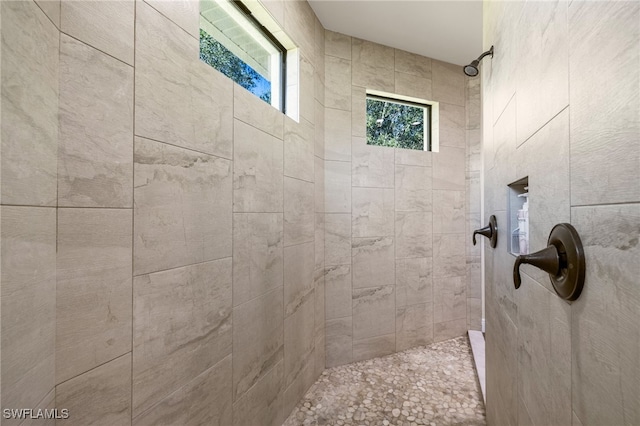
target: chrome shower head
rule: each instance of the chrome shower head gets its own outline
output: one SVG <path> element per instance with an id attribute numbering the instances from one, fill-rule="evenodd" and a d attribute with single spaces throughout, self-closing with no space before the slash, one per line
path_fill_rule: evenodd
<path id="1" fill-rule="evenodd" d="M 483 53 L 475 60 L 470 63 L 470 64 L 463 67 L 463 70 L 466 75 L 470 77 L 476 77 L 479 73 L 478 67 L 480 62 L 484 57 L 489 55 L 493 56 L 493 45 L 489 50 Z"/>

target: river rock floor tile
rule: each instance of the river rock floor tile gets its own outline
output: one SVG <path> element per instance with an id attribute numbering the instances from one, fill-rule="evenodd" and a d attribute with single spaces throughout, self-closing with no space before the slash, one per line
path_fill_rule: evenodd
<path id="1" fill-rule="evenodd" d="M 283 426 L 312 425 L 395 425 L 404 426 L 427 425 L 485 425 L 485 409 L 476 376 L 470 346 L 466 336 L 447 341 L 408 350 L 388 356 L 327 369 L 305 395 L 285 422 Z"/>

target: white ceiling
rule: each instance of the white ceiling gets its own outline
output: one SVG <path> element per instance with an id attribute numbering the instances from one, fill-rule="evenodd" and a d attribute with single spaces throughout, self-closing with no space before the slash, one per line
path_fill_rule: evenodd
<path id="1" fill-rule="evenodd" d="M 401 0 L 308 0 L 311 6 L 326 29 L 459 65 L 466 65 L 482 53 L 482 0 L 415 0 L 411 1 Z"/>

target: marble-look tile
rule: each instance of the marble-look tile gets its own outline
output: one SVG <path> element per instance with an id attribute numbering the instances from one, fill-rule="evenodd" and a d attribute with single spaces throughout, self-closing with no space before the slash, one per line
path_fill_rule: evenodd
<path id="1" fill-rule="evenodd" d="M 569 58 L 570 104 L 571 164 L 571 205 L 636 202 L 640 199 L 640 167 L 640 88 L 636 72 L 632 71 L 640 61 L 638 21 L 640 17 L 640 5 L 636 2 L 585 2 L 578 2 L 569 6 Z M 578 413 L 585 424 L 591 421 Z M 595 68 L 589 64 L 601 64 Z"/>
<path id="2" fill-rule="evenodd" d="M 326 82 L 325 105 L 328 108 L 351 111 L 351 61 L 333 56 L 326 56 L 325 61 Z"/>
<path id="3" fill-rule="evenodd" d="M 327 368 L 350 363 L 353 361 L 353 321 L 351 316 L 347 317 L 336 319 L 326 321 L 326 364 Z"/>
<path id="4" fill-rule="evenodd" d="M 284 268 L 283 237 L 283 213 L 233 213 L 233 305 L 237 306 L 265 293 L 283 285 Z"/>
<path id="5" fill-rule="evenodd" d="M 346 111 L 329 108 L 325 108 L 325 160 L 350 161 L 351 157 L 351 115 L 350 111 Z"/>
<path id="6" fill-rule="evenodd" d="M 440 342 L 454 338 L 462 336 L 467 332 L 467 325 L 466 318 L 465 318 L 455 320 L 442 322 L 438 323 L 434 323 L 433 330 L 433 342 Z"/>
<path id="7" fill-rule="evenodd" d="M 157 10 L 193 37 L 197 39 L 199 38 L 199 4 L 197 0 L 174 0 L 170 1 L 158 0 L 143 0 Z"/>
<path id="8" fill-rule="evenodd" d="M 314 356 L 314 349 L 315 338 L 314 327 L 314 317 L 315 305 L 314 298 L 309 298 L 301 305 L 297 311 L 284 319 L 284 351 L 285 387 L 288 387 L 298 380 L 303 374 L 308 365 L 311 365 L 313 371 Z"/>
<path id="9" fill-rule="evenodd" d="M 430 257 L 422 258 L 396 259 L 396 306 L 399 308 L 414 304 L 432 304 L 433 298 L 433 294 L 432 290 L 433 286 L 432 260 Z"/>
<path id="10" fill-rule="evenodd" d="M 314 125 L 314 150 L 315 156 L 319 157 L 323 159 L 325 158 L 325 109 L 322 103 L 316 100 L 314 106 L 315 104 Z"/>
<path id="11" fill-rule="evenodd" d="M 464 191 L 465 187 L 465 159 L 466 157 L 464 148 L 458 148 L 441 146 L 440 151 L 433 154 L 433 189 L 437 190 L 440 189 Z"/>
<path id="12" fill-rule="evenodd" d="M 286 116 L 284 130 L 284 175 L 290 177 L 312 182 L 314 181 L 314 125 L 302 118 L 299 124 Z"/>
<path id="13" fill-rule="evenodd" d="M 134 26 L 135 0 L 115 1 L 61 1 L 61 31 L 79 40 L 128 64 L 133 65 L 134 61 Z"/>
<path id="14" fill-rule="evenodd" d="M 351 98 L 352 102 L 351 111 L 351 126 L 352 136 L 364 138 L 366 137 L 366 88 L 358 86 L 351 86 Z"/>
<path id="15" fill-rule="evenodd" d="M 481 297 L 482 285 L 481 260 L 480 256 L 471 256 L 467 255 L 466 267 L 467 285 L 467 297 L 480 299 Z"/>
<path id="16" fill-rule="evenodd" d="M 365 188 L 355 187 L 352 190 L 352 235 L 354 238 L 359 237 L 374 237 L 393 236 L 394 232 L 394 189 Z"/>
<path id="17" fill-rule="evenodd" d="M 63 34 L 60 47 L 60 137 L 58 155 L 58 205 L 77 207 L 131 207 L 133 194 L 133 68 Z M 120 4 L 124 2 L 66 2 L 62 4 Z"/>
<path id="18" fill-rule="evenodd" d="M 57 419 L 56 424 L 97 425 L 130 425 L 132 409 L 131 404 L 131 353 L 122 356 L 83 374 L 75 377 L 56 386 L 56 406 L 65 408 L 69 410 L 69 418 L 61 421 Z"/>
<path id="19" fill-rule="evenodd" d="M 465 233 L 465 193 L 461 191 L 435 190 L 432 192 L 433 202 L 433 227 L 434 233 Z"/>
<path id="20" fill-rule="evenodd" d="M 337 266 L 327 266 L 324 273 L 325 283 L 325 298 L 326 302 L 325 309 L 325 316 L 327 320 L 352 316 L 352 296 L 351 269 L 351 265 L 339 265 Z"/>
<path id="21" fill-rule="evenodd" d="M 430 302 L 426 304 L 415 304 L 396 309 L 396 329 L 395 342 L 396 344 L 395 351 L 402 351 L 413 347 L 427 345 L 433 342 L 433 306 Z"/>
<path id="22" fill-rule="evenodd" d="M 572 421 L 571 425 L 574 426 L 583 426 L 583 424 L 580 420 L 575 412 L 576 411 L 572 411 Z"/>
<path id="23" fill-rule="evenodd" d="M 346 35 L 328 30 L 325 30 L 325 54 L 327 55 L 345 59 L 350 60 L 351 58 L 351 37 Z"/>
<path id="24" fill-rule="evenodd" d="M 467 297 L 467 325 L 469 330 L 476 330 L 480 331 L 482 327 L 482 300 L 479 298 L 473 298 Z"/>
<path id="25" fill-rule="evenodd" d="M 350 214 L 325 214 L 325 265 L 329 266 L 332 265 L 351 264 L 351 225 L 352 219 Z"/>
<path id="26" fill-rule="evenodd" d="M 375 237 L 373 238 L 353 238 L 352 245 L 352 272 L 353 288 L 358 288 L 394 285 L 395 278 L 394 239 L 389 237 Z"/>
<path id="27" fill-rule="evenodd" d="M 284 391 L 283 412 L 286 417 L 290 413 L 291 413 L 300 399 L 313 384 L 315 380 L 315 367 L 314 363 L 315 357 L 315 349 L 311 354 L 313 357 L 310 363 L 305 364 L 299 374 L 295 378 L 289 387 Z"/>
<path id="28" fill-rule="evenodd" d="M 325 188 L 325 178 L 324 161 L 322 158 L 315 156 L 314 160 L 314 211 L 317 213 L 323 213 L 325 210 L 324 200 Z"/>
<path id="29" fill-rule="evenodd" d="M 353 84 L 375 90 L 379 90 L 387 92 L 393 92 L 394 88 L 394 49 L 390 47 L 385 46 L 372 42 L 356 38 L 352 38 L 352 76 Z"/>
<path id="30" fill-rule="evenodd" d="M 278 23 L 281 28 L 284 27 L 284 0 L 263 0 L 260 2 L 269 13 L 274 20 Z"/>
<path id="31" fill-rule="evenodd" d="M 300 59 L 301 55 L 299 49 L 291 49 L 287 55 L 287 65 L 285 71 L 286 86 L 285 88 L 284 99 L 287 110 L 286 115 L 298 121 L 300 117 Z M 279 121 L 264 120 L 264 117 L 275 118 L 274 108 L 265 102 L 259 102 L 263 105 L 258 106 L 255 102 L 257 97 L 247 90 L 235 84 L 235 88 L 244 92 L 245 100 L 247 108 L 260 108 L 266 113 L 269 106 L 269 113 L 261 117 L 254 117 L 248 116 L 244 111 L 235 112 L 236 116 L 239 114 L 244 114 L 246 120 L 252 120 L 256 122 L 245 121 L 246 122 L 266 131 Z M 275 134 L 273 135 L 279 138 L 281 137 Z"/>
<path id="32" fill-rule="evenodd" d="M 277 139 L 282 140 L 284 136 L 284 119 L 285 115 L 270 105 L 256 97 L 255 95 L 242 87 L 234 83 L 233 86 L 233 112 L 235 119 L 243 122 L 272 136 Z M 234 132 L 234 142 L 238 134 Z"/>
<path id="33" fill-rule="evenodd" d="M 128 209 L 60 209 L 58 213 L 57 226 L 56 340 L 56 381 L 60 383 L 131 351 L 132 315 L 132 211 Z"/>
<path id="34" fill-rule="evenodd" d="M 571 307 L 547 289 L 525 275 L 521 287 L 516 293 L 518 308 L 518 393 L 525 402 L 532 424 L 560 424 L 569 425 L 571 421 L 571 332 L 570 328 L 571 318 Z"/>
<path id="35" fill-rule="evenodd" d="M 440 323 L 459 319 L 463 319 L 466 327 L 466 316 L 467 312 L 466 303 L 466 284 L 463 277 L 435 277 L 433 285 L 434 303 L 434 323 Z"/>
<path id="36" fill-rule="evenodd" d="M 467 129 L 480 129 L 482 116 L 481 93 L 481 79 L 477 78 L 470 78 L 466 80 L 466 103 L 465 107 L 466 111 L 466 117 L 465 121 Z"/>
<path id="37" fill-rule="evenodd" d="M 432 60 L 432 84 L 433 100 L 444 103 L 447 103 L 464 107 L 465 103 L 465 76 L 461 67 L 456 65 L 435 60 Z"/>
<path id="38" fill-rule="evenodd" d="M 396 211 L 432 211 L 431 197 L 432 189 L 431 168 L 414 166 L 400 165 L 396 165 L 395 170 L 395 196 L 396 194 L 395 207 Z"/>
<path id="39" fill-rule="evenodd" d="M 136 135 L 231 159 L 233 144 L 233 82 L 198 59 L 198 41 L 144 2 L 138 1 L 136 5 L 135 103 L 135 129 Z M 160 1 L 159 4 L 178 3 Z"/>
<path id="40" fill-rule="evenodd" d="M 314 58 L 315 36 L 314 28 L 315 26 L 315 15 L 311 7 L 307 2 L 289 1 L 284 1 L 284 8 L 285 15 L 284 26 L 284 30 L 295 42 L 303 54 L 310 58 Z"/>
<path id="41" fill-rule="evenodd" d="M 635 424 L 640 422 L 640 409 L 636 397 L 640 392 L 640 331 L 637 325 L 640 311 L 640 289 L 638 285 L 640 249 L 640 204 L 572 208 L 571 217 L 584 246 L 586 266 L 584 287 L 580 298 L 571 305 L 572 392 L 573 410 L 584 424 Z"/>
<path id="42" fill-rule="evenodd" d="M 134 417 L 145 411 L 231 353 L 232 340 L 232 262 L 230 258 L 134 277 L 133 376 L 133 412 Z"/>
<path id="43" fill-rule="evenodd" d="M 432 60 L 430 58 L 413 53 L 402 50 L 396 49 L 394 50 L 395 60 L 395 71 L 422 77 L 425 78 L 431 79 L 431 72 Z"/>
<path id="44" fill-rule="evenodd" d="M 232 241 L 231 228 L 232 222 L 231 199 L 232 192 L 231 171 L 232 161 L 137 137 L 135 143 L 134 198 L 136 207 L 134 211 L 134 275 L 142 274 L 230 256 Z"/>
<path id="45" fill-rule="evenodd" d="M 230 354 L 222 360 L 182 387 L 174 392 L 155 406 L 133 419 L 133 426 L 147 426 L 162 424 L 178 424 L 186 426 L 192 426 L 204 424 L 215 426 L 227 426 L 232 424 L 232 402 L 231 398 L 232 380 L 232 358 Z"/>
<path id="46" fill-rule="evenodd" d="M 465 107 L 461 106 L 444 103 L 439 103 L 439 144 L 441 147 L 446 146 L 460 148 L 464 149 L 466 145 L 466 124 Z"/>
<path id="47" fill-rule="evenodd" d="M 306 55 L 300 55 L 300 78 L 299 82 L 300 86 L 298 95 L 299 109 L 299 116 L 301 122 L 305 120 L 311 124 L 315 124 L 315 75 L 314 67 Z"/>
<path id="48" fill-rule="evenodd" d="M 395 153 L 395 165 L 406 165 L 413 166 L 432 167 L 432 159 L 433 153 L 429 151 L 424 151 L 405 149 L 398 148 L 394 149 Z"/>
<path id="49" fill-rule="evenodd" d="M 353 327 L 354 347 L 355 345 L 355 340 L 395 333 L 395 285 L 374 287 L 362 288 L 354 288 L 353 293 Z"/>
<path id="50" fill-rule="evenodd" d="M 466 172 L 478 172 L 481 170 L 482 156 L 481 158 L 482 145 L 481 141 L 482 135 L 482 129 L 468 129 L 466 133 L 467 144 L 466 157 Z"/>
<path id="51" fill-rule="evenodd" d="M 241 396 L 246 394 L 261 378 L 272 380 L 266 377 L 269 373 L 283 358 L 284 353 L 283 314 L 283 289 L 275 289 L 250 301 L 233 308 L 233 399 L 237 402 Z"/>
<path id="52" fill-rule="evenodd" d="M 314 184 L 309 182 L 299 180 L 294 178 L 284 177 L 284 242 L 285 246 L 289 246 L 314 241 L 314 226 L 315 222 L 314 201 Z"/>
<path id="53" fill-rule="evenodd" d="M 459 277 L 466 278 L 466 273 L 465 240 L 465 234 L 436 234 L 433 235 L 433 270 L 435 281 L 441 277 Z"/>
<path id="54" fill-rule="evenodd" d="M 325 336 L 325 322 L 326 318 L 325 314 L 326 306 L 325 275 L 324 268 L 314 270 L 314 337 L 315 341 Z M 324 354 L 324 345 L 322 351 Z"/>
<path id="55" fill-rule="evenodd" d="M 338 161 L 325 161 L 325 211 L 328 213 L 351 213 L 351 163 Z"/>
<path id="56" fill-rule="evenodd" d="M 352 186 L 357 187 L 388 188 L 394 188 L 394 149 L 389 147 L 383 147 L 367 145 L 365 138 L 353 137 L 352 144 Z"/>
<path id="57" fill-rule="evenodd" d="M 238 120 L 235 120 L 234 131 L 234 173 L 233 194 L 234 212 L 278 212 L 283 211 L 283 142 L 276 138 Z"/>
<path id="58" fill-rule="evenodd" d="M 408 73 L 394 72 L 394 88 L 395 86 L 394 94 L 403 95 L 424 100 L 429 100 L 432 98 L 431 85 L 431 79 L 425 78 Z"/>
<path id="59" fill-rule="evenodd" d="M 42 409 L 42 410 L 47 409 L 52 410 L 56 408 L 56 394 L 54 387 L 42 400 L 33 407 L 35 415 L 35 410 Z M 56 418 L 46 419 L 42 418 L 38 418 L 34 415 L 33 419 L 29 418 L 25 419 L 20 423 L 20 426 L 55 426 L 56 422 Z M 10 425 L 14 424 L 14 420 L 5 420 L 4 421 L 6 425 Z"/>
<path id="60" fill-rule="evenodd" d="M 318 377 L 323 373 L 326 368 L 326 338 L 324 334 L 322 336 L 316 339 L 315 346 L 315 376 Z M 326 323 L 322 323 L 323 331 Z"/>
<path id="61" fill-rule="evenodd" d="M 354 340 L 353 345 L 353 361 L 360 361 L 387 356 L 395 352 L 396 342 L 396 337 L 395 333 L 366 338 L 362 339 Z"/>
<path id="62" fill-rule="evenodd" d="M 430 257 L 432 254 L 432 212 L 395 212 L 395 258 L 417 258 Z"/>
<path id="63" fill-rule="evenodd" d="M 294 246 L 285 247 L 284 252 L 284 307 L 285 317 L 295 313 L 305 301 L 313 296 L 314 284 L 314 269 L 315 264 L 314 251 L 314 243 L 310 242 Z"/>
<path id="64" fill-rule="evenodd" d="M 465 222 L 466 242 L 466 251 L 467 259 L 481 255 L 481 244 L 473 245 L 473 241 L 472 237 L 474 231 L 483 227 L 484 226 L 480 221 L 480 213 L 467 213 Z M 468 210 L 468 203 L 467 208 Z"/>
<path id="65" fill-rule="evenodd" d="M 315 220 L 314 241 L 315 245 L 314 249 L 315 255 L 315 270 L 323 269 L 325 265 L 325 218 L 323 213 L 315 213 Z"/>
<path id="66" fill-rule="evenodd" d="M 0 288 L 1 292 L 2 330 L 1 336 L 2 354 L 1 380 L 2 384 L 2 403 L 4 407 L 34 407 L 54 388 L 55 380 L 56 254 L 56 209 L 46 208 L 2 206 L 0 211 L 2 248 Z M 3 419 L 3 424 L 11 424 L 7 419 Z M 3 20 L 6 6 L 3 1 Z"/>
<path id="67" fill-rule="evenodd" d="M 265 372 L 255 385 L 233 403 L 233 426 L 253 426 L 257 425 L 274 426 L 278 426 L 282 424 L 285 415 L 283 411 L 284 377 L 284 362 L 280 357 L 274 365 L 265 366 Z"/>
<path id="68" fill-rule="evenodd" d="M 60 28 L 60 24 L 61 4 L 60 0 L 35 0 L 35 2 L 43 11 L 54 24 L 56 27 Z"/>
<path id="69" fill-rule="evenodd" d="M 0 161 L 1 178 L 0 199 L 3 204 L 42 206 L 56 206 L 57 200 L 58 101 L 59 89 L 59 32 L 35 2 L 1 2 L 2 25 L 1 102 L 2 115 L 1 144 L 2 155 Z"/>

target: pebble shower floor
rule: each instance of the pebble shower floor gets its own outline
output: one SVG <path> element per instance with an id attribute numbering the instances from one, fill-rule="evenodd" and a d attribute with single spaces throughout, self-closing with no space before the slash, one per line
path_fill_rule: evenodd
<path id="1" fill-rule="evenodd" d="M 403 426 L 426 425 L 485 425 L 485 410 L 474 366 L 470 346 L 466 336 L 408 350 L 388 356 L 332 368 L 325 371 L 302 399 L 285 422 L 284 426 L 311 425 L 396 425 Z"/>

